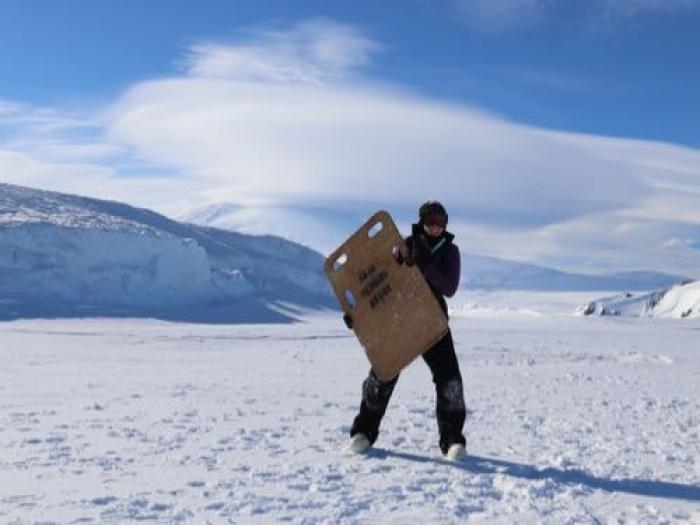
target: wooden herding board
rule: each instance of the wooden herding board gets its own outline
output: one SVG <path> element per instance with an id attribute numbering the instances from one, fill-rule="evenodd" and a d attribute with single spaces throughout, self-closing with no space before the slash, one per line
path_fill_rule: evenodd
<path id="1" fill-rule="evenodd" d="M 332 254 L 325 260 L 325 271 L 344 312 L 351 317 L 353 330 L 364 349 L 377 377 L 382 380 L 390 380 L 412 361 L 439 341 L 448 331 L 447 319 L 424 278 L 416 266 L 399 265 L 391 252 L 397 247 L 405 255 L 408 250 L 388 211 L 380 211 L 375 214 Z"/>

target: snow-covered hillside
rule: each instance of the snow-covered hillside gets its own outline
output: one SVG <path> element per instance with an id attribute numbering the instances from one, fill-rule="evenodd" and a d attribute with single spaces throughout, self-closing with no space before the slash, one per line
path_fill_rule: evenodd
<path id="1" fill-rule="evenodd" d="M 676 285 L 666 290 L 637 294 L 627 293 L 593 301 L 583 305 L 577 309 L 577 313 L 584 315 L 602 315 L 644 317 L 662 317 L 677 318 L 700 317 L 700 281 Z"/>
<path id="2" fill-rule="evenodd" d="M 0 318 L 44 316 L 118 315 L 123 316 L 144 315 L 195 320 L 284 321 L 293 307 L 322 307 L 335 305 L 322 270 L 322 256 L 312 250 L 277 237 L 266 236 L 254 237 L 227 231 L 176 222 L 156 213 L 123 204 L 0 184 Z"/>

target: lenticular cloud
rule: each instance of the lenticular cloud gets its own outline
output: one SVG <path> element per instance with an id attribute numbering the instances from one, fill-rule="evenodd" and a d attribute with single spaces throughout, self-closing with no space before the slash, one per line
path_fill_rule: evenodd
<path id="1" fill-rule="evenodd" d="M 128 91 L 111 109 L 110 138 L 133 148 L 146 160 L 173 169 L 237 199 L 272 198 L 279 202 L 338 199 L 361 202 L 379 198 L 385 203 L 420 202 L 426 194 L 452 201 L 467 220 L 482 224 L 513 227 L 534 227 L 557 223 L 593 213 L 608 213 L 636 206 L 654 194 L 651 178 L 673 174 L 674 168 L 669 162 L 661 167 L 639 162 L 639 157 L 651 159 L 668 154 L 663 145 L 550 131 L 517 124 L 473 108 L 442 103 L 362 78 L 360 68 L 379 46 L 351 28 L 317 21 L 285 32 L 267 33 L 258 40 L 235 44 L 207 44 L 193 47 L 186 72 L 180 76 L 140 83 Z"/>

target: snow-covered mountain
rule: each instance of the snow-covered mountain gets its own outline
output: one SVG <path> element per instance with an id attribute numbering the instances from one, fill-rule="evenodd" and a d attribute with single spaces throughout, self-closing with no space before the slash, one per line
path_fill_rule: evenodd
<path id="1" fill-rule="evenodd" d="M 276 236 L 257 236 L 172 220 L 154 212 L 119 203 L 0 184 L 0 318 L 63 316 L 153 316 L 171 319 L 214 321 L 269 321 L 289 319 L 298 308 L 338 307 L 322 270 L 323 256 L 314 250 Z M 570 274 L 547 268 L 463 253 L 463 287 L 468 289 L 555 290 L 637 290 L 667 287 L 682 278 L 652 273 L 593 276 Z"/>
<path id="2" fill-rule="evenodd" d="M 542 266 L 475 254 L 468 251 L 468 245 L 459 243 L 462 250 L 462 275 L 461 288 L 467 290 L 517 290 L 552 291 L 630 291 L 666 288 L 683 281 L 684 277 L 655 272 L 644 271 L 594 275 L 572 273 Z M 192 210 L 181 218 L 188 222 L 225 229 L 259 233 L 263 231 L 270 231 L 289 239 L 305 242 L 314 241 L 313 247 L 330 246 L 334 248 L 366 218 L 358 214 L 330 214 L 328 210 L 323 208 L 279 207 L 272 206 L 259 209 L 242 207 L 233 204 L 219 203 Z"/>
<path id="3" fill-rule="evenodd" d="M 638 294 L 628 293 L 609 297 L 590 302 L 578 308 L 577 313 L 583 315 L 647 317 L 688 318 L 700 317 L 700 281 L 678 284 L 668 289 L 647 293 Z"/>
<path id="4" fill-rule="evenodd" d="M 605 291 L 650 290 L 670 287 L 685 280 L 684 277 L 649 271 L 626 272 L 597 275 L 571 273 L 533 264 L 510 261 L 497 258 L 466 253 L 462 252 L 462 288 L 470 289 L 494 290 L 499 289 L 545 291 Z"/>
<path id="5" fill-rule="evenodd" d="M 218 229 L 177 222 L 151 211 L 119 203 L 0 184 L 0 318 L 43 316 L 145 315 L 176 319 L 218 321 L 267 321 L 288 319 L 295 307 L 328 307 L 336 305 L 322 270 L 322 256 L 309 248 L 274 236 L 250 236 Z"/>

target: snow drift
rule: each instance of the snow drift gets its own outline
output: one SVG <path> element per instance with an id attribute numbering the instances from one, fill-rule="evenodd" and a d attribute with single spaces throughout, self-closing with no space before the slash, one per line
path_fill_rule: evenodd
<path id="1" fill-rule="evenodd" d="M 173 221 L 156 213 L 124 204 L 0 184 L 0 318 L 92 315 L 147 316 L 208 321 L 256 321 L 287 320 L 295 308 L 316 308 L 334 305 L 322 268 L 322 256 L 312 250 L 277 237 L 267 236 L 256 237 Z"/>
<path id="2" fill-rule="evenodd" d="M 602 315 L 644 317 L 655 317 L 678 318 L 700 317 L 700 280 L 677 285 L 665 290 L 639 294 L 627 293 L 590 302 L 578 308 L 577 313 L 581 315 Z"/>

